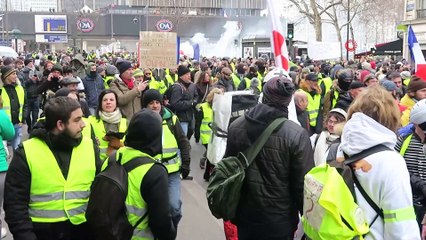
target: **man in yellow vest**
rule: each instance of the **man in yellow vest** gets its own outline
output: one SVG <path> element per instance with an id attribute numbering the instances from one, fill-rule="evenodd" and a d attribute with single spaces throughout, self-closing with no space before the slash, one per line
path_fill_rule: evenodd
<path id="1" fill-rule="evenodd" d="M 306 110 L 309 115 L 309 120 L 311 129 L 311 133 L 320 133 L 322 130 L 322 117 L 320 113 L 321 109 L 321 90 L 318 84 L 318 76 L 314 73 L 308 73 L 305 78 L 305 83 L 300 87 L 306 94 L 308 98 L 308 105 Z"/>
<path id="2" fill-rule="evenodd" d="M 9 66 L 3 66 L 1 69 L 1 77 L 3 84 L 3 88 L 0 89 L 1 93 L 0 94 L 3 101 L 3 108 L 7 114 L 10 118 L 14 126 L 15 130 L 15 135 L 11 143 L 12 149 L 17 149 L 19 144 L 21 143 L 22 125 L 25 124 L 25 115 L 24 111 L 25 101 L 25 97 L 24 88 L 19 84 L 17 76 L 16 71 L 13 67 Z"/>
<path id="3" fill-rule="evenodd" d="M 131 239 L 176 239 L 176 229 L 170 215 L 168 190 L 168 176 L 166 168 L 160 164 L 155 164 L 154 156 L 162 153 L 162 120 L 160 114 L 148 109 L 143 109 L 134 115 L 128 126 L 128 131 L 125 137 L 125 146 L 117 150 L 117 154 L 121 154 L 121 163 L 124 164 L 136 158 L 141 157 L 149 158 L 151 161 L 136 168 L 129 172 L 128 177 L 129 184 L 127 196 L 125 202 L 128 214 L 129 223 L 135 228 Z M 136 226 L 137 222 L 144 216 L 144 212 L 149 214 Z"/>
<path id="4" fill-rule="evenodd" d="M 87 228 L 85 215 L 91 184 L 102 163 L 99 158 L 99 151 L 91 139 L 82 136 L 82 132 L 85 126 L 83 115 L 80 105 L 77 101 L 68 97 L 57 97 L 49 100 L 45 108 L 45 125 L 33 130 L 30 139 L 26 141 L 16 150 L 6 178 L 4 208 L 6 214 L 5 218 L 14 239 L 79 239 L 88 240 L 93 238 Z"/>
<path id="5" fill-rule="evenodd" d="M 162 106 L 163 100 L 161 95 L 157 90 L 149 89 L 143 94 L 143 108 L 148 108 L 160 114 L 163 119 L 163 149 L 162 154 L 157 155 L 155 158 L 166 166 L 168 173 L 169 201 L 170 199 L 170 212 L 176 229 L 179 222 L 182 216 L 181 210 L 182 200 L 181 202 L 180 179 L 179 171 L 181 173 L 183 179 L 193 179 L 189 176 L 190 168 L 190 151 L 191 147 L 186 135 L 183 131 L 177 116 L 173 114 L 170 110 Z"/>

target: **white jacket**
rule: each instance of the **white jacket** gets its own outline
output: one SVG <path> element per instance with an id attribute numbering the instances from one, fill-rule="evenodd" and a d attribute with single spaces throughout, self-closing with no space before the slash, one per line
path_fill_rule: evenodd
<path id="1" fill-rule="evenodd" d="M 409 175 L 404 159 L 395 151 L 383 151 L 370 155 L 364 159 L 373 166 L 367 173 L 360 169 L 355 171 L 355 173 L 361 185 L 369 196 L 384 212 L 405 209 L 412 209 L 412 215 L 414 212 L 412 205 L 412 194 Z M 362 113 L 355 113 L 350 120 L 346 123 L 341 140 L 340 151 L 337 156 L 342 155 L 342 151 L 351 156 L 376 145 L 381 144 L 393 149 L 396 143 L 397 137 L 394 133 L 371 118 Z M 415 218 L 408 220 L 399 220 L 392 222 L 386 222 L 379 216 L 372 226 L 369 233 L 365 239 L 380 239 L 391 240 L 396 239 L 400 240 L 404 239 L 415 240 L 420 239 L 420 231 Z M 359 191 L 355 188 L 358 205 L 364 210 L 369 225 L 377 214 L 370 206 L 363 197 Z"/>

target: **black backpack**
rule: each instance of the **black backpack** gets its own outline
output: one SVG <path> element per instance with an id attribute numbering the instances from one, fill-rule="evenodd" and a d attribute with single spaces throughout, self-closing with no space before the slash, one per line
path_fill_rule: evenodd
<path id="1" fill-rule="evenodd" d="M 136 158 L 122 165 L 121 162 L 122 155 L 120 154 L 117 162 L 115 152 L 108 157 L 108 165 L 105 170 L 97 175 L 92 183 L 90 196 L 86 212 L 86 216 L 87 222 L 96 239 L 103 240 L 128 240 L 132 237 L 134 229 L 138 225 L 147 217 L 147 212 L 133 227 L 128 221 L 125 200 L 127 196 L 128 188 L 128 173 L 137 167 L 146 164 L 155 162 L 148 157 Z"/>

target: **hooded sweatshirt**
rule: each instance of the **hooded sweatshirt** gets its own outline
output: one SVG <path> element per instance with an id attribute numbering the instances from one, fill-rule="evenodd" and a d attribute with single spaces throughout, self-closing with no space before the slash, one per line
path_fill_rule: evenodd
<path id="1" fill-rule="evenodd" d="M 412 194 L 409 174 L 404 160 L 397 152 L 389 150 L 375 153 L 363 159 L 371 165 L 371 169 L 365 172 L 360 169 L 355 171 L 356 176 L 364 190 L 368 195 L 385 213 L 389 211 L 396 211 L 401 209 L 412 208 Z M 385 127 L 363 113 L 354 113 L 351 119 L 346 123 L 341 140 L 340 152 L 337 153 L 338 157 L 343 155 L 342 151 L 351 156 L 374 146 L 382 144 L 393 150 L 396 143 L 397 138 L 394 132 Z M 385 222 L 380 216 L 370 228 L 370 231 L 364 239 L 420 239 L 420 232 L 415 218 L 408 220 L 402 220 Z M 356 197 L 358 205 L 364 210 L 369 225 L 377 214 L 370 206 L 355 186 Z M 412 213 L 414 216 L 414 209 Z"/>

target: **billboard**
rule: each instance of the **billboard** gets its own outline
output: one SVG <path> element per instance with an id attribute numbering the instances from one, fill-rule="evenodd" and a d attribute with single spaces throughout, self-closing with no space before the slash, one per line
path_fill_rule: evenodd
<path id="1" fill-rule="evenodd" d="M 68 41 L 67 35 L 49 34 L 36 34 L 36 42 L 43 43 L 67 43 Z"/>
<path id="2" fill-rule="evenodd" d="M 38 33 L 61 33 L 66 34 L 67 32 L 67 19 L 66 15 L 36 15 L 34 16 L 35 20 L 35 32 Z"/>
<path id="3" fill-rule="evenodd" d="M 177 34 L 174 32 L 149 32 L 140 32 L 140 43 L 139 47 L 140 65 L 143 68 L 175 68 L 177 61 Z"/>

